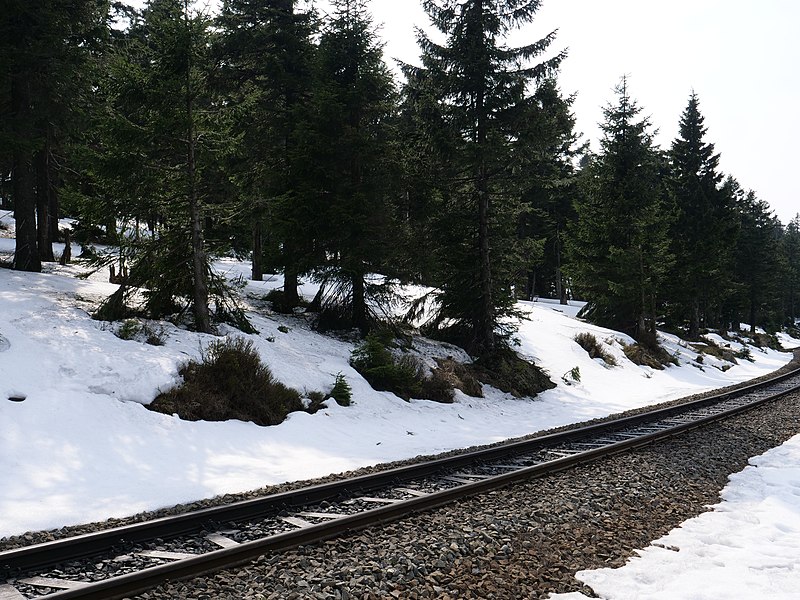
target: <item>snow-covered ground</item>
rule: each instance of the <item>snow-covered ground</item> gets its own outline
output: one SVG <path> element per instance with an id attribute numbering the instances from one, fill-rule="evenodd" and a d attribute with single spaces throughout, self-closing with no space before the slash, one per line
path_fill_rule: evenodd
<path id="1" fill-rule="evenodd" d="M 800 596 L 800 436 L 796 436 L 780 446 L 750 460 L 750 466 L 732 476 L 721 494 L 723 500 L 711 511 L 689 520 L 645 549 L 621 568 L 581 571 L 576 577 L 591 587 L 599 598 L 610 600 L 713 600 L 746 599 L 797 600 Z M 587 596 L 580 593 L 550 595 L 551 600 L 587 600 Z"/>
<path id="2" fill-rule="evenodd" d="M 353 389 L 354 405 L 344 408 L 332 402 L 317 414 L 294 413 L 281 425 L 267 428 L 241 422 L 187 422 L 143 409 L 159 392 L 177 383 L 180 363 L 198 356 L 215 337 L 189 332 L 168 323 L 152 323 L 166 342 L 161 347 L 116 337 L 117 325 L 93 321 L 86 311 L 115 289 L 104 272 L 79 280 L 80 266 L 48 266 L 49 274 L 29 274 L 0 269 L 0 536 L 121 516 L 177 503 L 294 480 L 311 478 L 373 464 L 497 441 L 703 391 L 756 377 L 777 369 L 791 359 L 789 354 L 751 348 L 754 362 L 743 361 L 723 372 L 721 364 L 707 356 L 702 366 L 693 361 L 698 354 L 674 337 L 664 336 L 663 343 L 682 363 L 660 372 L 628 362 L 622 351 L 626 336 L 574 319 L 580 305 L 563 306 L 549 301 L 519 304 L 530 319 L 522 322 L 518 334 L 520 352 L 536 360 L 559 386 L 533 399 L 517 399 L 485 386 L 486 398 L 474 399 L 457 392 L 456 403 L 449 405 L 420 400 L 406 402 L 387 392 L 375 392 L 348 363 L 354 344 L 315 333 L 303 319 L 268 313 L 262 300 L 267 291 L 282 285 L 281 277 L 244 284 L 243 294 L 254 310 L 249 314 L 260 334 L 249 336 L 279 381 L 303 391 L 329 390 L 337 373 L 343 373 Z M 593 360 L 572 340 L 578 332 L 592 332 L 619 364 L 610 368 L 598 359 Z M 223 259 L 216 268 L 232 278 L 249 272 L 249 264 Z M 13 252 L 13 239 L 0 237 L 0 254 Z M 797 463 L 796 456 L 787 450 L 773 459 Z M 575 367 L 580 370 L 580 382 L 565 375 Z M 302 292 L 312 296 L 316 287 L 307 284 Z M 244 335 L 233 329 L 223 328 L 227 335 Z"/>

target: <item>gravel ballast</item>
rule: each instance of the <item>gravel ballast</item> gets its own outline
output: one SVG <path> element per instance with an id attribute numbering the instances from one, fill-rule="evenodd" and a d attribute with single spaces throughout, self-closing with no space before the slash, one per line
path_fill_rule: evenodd
<path id="1" fill-rule="evenodd" d="M 322 544 L 302 548 L 279 555 L 267 555 L 247 566 L 184 582 L 170 583 L 137 597 L 141 600 L 192 599 L 262 599 L 493 598 L 546 598 L 550 592 L 582 591 L 593 594 L 572 576 L 578 570 L 621 565 L 637 550 L 717 502 L 729 475 L 746 467 L 749 458 L 777 446 L 800 431 L 800 394 L 795 394 L 722 423 L 714 424 L 646 448 L 619 455 L 554 475 L 468 499 L 459 503 Z"/>

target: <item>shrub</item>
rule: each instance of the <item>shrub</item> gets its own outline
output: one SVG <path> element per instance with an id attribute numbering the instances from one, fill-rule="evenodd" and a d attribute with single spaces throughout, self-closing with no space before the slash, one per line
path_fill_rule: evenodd
<path id="1" fill-rule="evenodd" d="M 442 403 L 453 403 L 455 396 L 454 387 L 445 375 L 438 369 L 434 369 L 430 377 L 423 378 L 420 383 L 420 397 L 426 399 Z"/>
<path id="2" fill-rule="evenodd" d="M 340 406 L 350 406 L 352 398 L 352 389 L 343 374 L 339 373 L 336 376 L 333 386 L 327 397 L 333 398 Z"/>
<path id="3" fill-rule="evenodd" d="M 313 414 L 322 409 L 327 407 L 324 403 L 328 396 L 326 396 L 322 391 L 312 391 L 306 393 L 309 403 L 305 410 L 308 414 Z"/>
<path id="4" fill-rule="evenodd" d="M 430 376 L 426 376 L 425 368 L 418 358 L 406 354 L 396 359 L 387 347 L 391 342 L 389 334 L 378 332 L 371 332 L 359 347 L 352 352 L 351 364 L 370 384 L 375 390 L 392 392 L 407 401 L 412 398 L 425 399 L 449 403 L 454 399 L 453 387 L 445 377 L 435 371 Z"/>
<path id="5" fill-rule="evenodd" d="M 220 421 L 234 419 L 253 422 L 260 425 L 273 425 L 281 423 L 290 412 L 304 409 L 299 393 L 276 381 L 267 366 L 262 363 L 251 341 L 241 338 L 217 341 L 207 347 L 200 362 L 190 361 L 178 370 L 184 381 L 180 386 L 159 395 L 147 408 L 167 414 L 176 414 L 181 418 L 188 420 Z"/>
<path id="6" fill-rule="evenodd" d="M 483 397 L 482 387 L 480 382 L 470 371 L 469 367 L 448 357 L 445 359 L 435 359 L 439 367 L 433 370 L 433 375 L 447 381 L 452 388 L 459 389 L 467 395 L 473 397 Z"/>
<path id="7" fill-rule="evenodd" d="M 392 392 L 406 400 L 414 396 L 419 397 L 422 366 L 417 360 L 409 356 L 403 356 L 400 360 L 396 361 L 387 347 L 385 337 L 373 331 L 368 335 L 363 343 L 353 351 L 351 358 L 351 364 L 370 384 L 375 390 Z"/>
<path id="8" fill-rule="evenodd" d="M 561 378 L 565 384 L 570 385 L 574 382 L 581 382 L 581 376 L 579 366 L 575 366 L 564 374 Z"/>
<path id="9" fill-rule="evenodd" d="M 607 352 L 593 334 L 587 332 L 583 332 L 578 334 L 574 337 L 574 341 L 580 345 L 589 355 L 593 359 L 599 358 L 603 360 L 606 365 L 613 366 L 617 366 L 617 362 L 614 356 Z"/>
<path id="10" fill-rule="evenodd" d="M 134 319 L 128 319 L 122 323 L 116 332 L 117 337 L 124 340 L 133 340 L 141 330 L 142 328 L 139 322 Z"/>
<path id="11" fill-rule="evenodd" d="M 555 384 L 550 380 L 546 373 L 530 362 L 521 358 L 511 348 L 501 347 L 470 365 L 469 369 L 478 380 L 493 386 L 516 397 L 532 397 L 545 390 L 554 388 Z"/>
<path id="12" fill-rule="evenodd" d="M 656 345 L 652 347 L 637 343 L 628 345 L 624 345 L 623 350 L 627 358 L 636 365 L 647 366 L 657 370 L 663 370 L 666 365 L 673 364 L 678 364 L 677 359 L 660 346 Z"/>
<path id="13" fill-rule="evenodd" d="M 770 334 L 756 333 L 751 336 L 753 345 L 759 348 L 767 347 L 767 348 L 775 350 L 782 350 L 782 347 L 775 334 Z"/>
<path id="14" fill-rule="evenodd" d="M 157 329 L 151 326 L 146 323 L 142 323 L 135 319 L 128 319 L 121 324 L 115 333 L 119 338 L 128 341 L 135 340 L 156 346 L 163 346 L 165 336 L 163 328 L 160 327 Z"/>
<path id="15" fill-rule="evenodd" d="M 279 289 L 270 290 L 265 296 L 265 299 L 271 303 L 273 311 L 283 314 L 294 314 L 294 310 L 295 306 L 287 303 L 284 291 Z"/>

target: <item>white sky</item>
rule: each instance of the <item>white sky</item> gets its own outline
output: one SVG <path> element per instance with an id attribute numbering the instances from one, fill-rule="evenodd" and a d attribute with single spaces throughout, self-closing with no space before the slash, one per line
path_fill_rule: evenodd
<path id="1" fill-rule="evenodd" d="M 771 206 L 784 224 L 800 212 L 800 204 L 793 179 L 796 142 L 800 136 L 800 80 L 795 72 L 800 62 L 800 40 L 795 29 L 800 21 L 800 2 L 793 0 L 673 0 L 658 2 L 651 0 L 545 0 L 534 22 L 512 40 L 519 44 L 541 38 L 551 30 L 559 29 L 555 49 L 569 48 L 569 56 L 561 68 L 560 84 L 564 94 L 579 93 L 574 107 L 579 129 L 596 149 L 603 106 L 614 99 L 613 89 L 623 74 L 628 74 L 631 93 L 659 131 L 658 142 L 665 149 L 677 135 L 679 118 L 693 88 L 698 94 L 708 132 L 706 140 L 715 144 L 724 174 L 734 175 L 745 189 L 752 189 Z M 370 8 L 376 23 L 381 23 L 387 58 L 395 57 L 414 63 L 418 55 L 413 27 L 429 24 L 418 0 L 371 0 Z M 319 10 L 329 6 L 327 0 L 315 0 Z M 202 0 L 215 4 L 220 0 Z"/>

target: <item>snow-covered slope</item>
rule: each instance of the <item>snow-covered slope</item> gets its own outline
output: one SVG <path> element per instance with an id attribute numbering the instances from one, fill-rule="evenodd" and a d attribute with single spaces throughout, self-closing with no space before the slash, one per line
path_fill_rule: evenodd
<path id="1" fill-rule="evenodd" d="M 576 306 L 565 307 L 545 301 L 520 305 L 530 318 L 519 329 L 520 351 L 546 369 L 560 386 L 533 399 L 517 399 L 486 387 L 486 398 L 477 399 L 458 394 L 454 405 L 418 400 L 406 402 L 387 392 L 375 392 L 348 363 L 353 344 L 314 333 L 302 319 L 257 312 L 250 314 L 259 334 L 250 337 L 277 378 L 300 391 L 329 390 L 337 373 L 344 374 L 353 389 L 354 404 L 346 409 L 331 402 L 317 414 L 294 413 L 280 426 L 265 428 L 242 422 L 187 422 L 143 409 L 160 391 L 176 384 L 178 365 L 199 355 L 215 337 L 188 332 L 167 323 L 151 324 L 164 335 L 163 347 L 117 338 L 114 325 L 91 320 L 86 310 L 114 289 L 100 273 L 86 280 L 77 279 L 78 266 L 56 267 L 48 274 L 24 274 L 0 268 L 0 536 L 120 516 L 223 493 L 242 491 L 270 484 L 315 477 L 378 463 L 497 441 L 743 381 L 777 369 L 789 360 L 790 354 L 754 350 L 755 363 L 744 361 L 725 372 L 707 365 L 703 370 L 689 364 L 656 372 L 626 361 L 618 341 L 628 341 L 623 335 L 575 320 Z M 610 368 L 590 358 L 573 340 L 575 333 L 592 331 L 618 359 L 619 366 Z M 244 293 L 255 308 L 266 306 L 259 298 L 283 282 L 276 276 L 264 282 L 247 282 Z M 249 265 L 229 260 L 218 263 L 218 269 L 232 275 L 249 270 Z M 696 356 L 670 338 L 666 343 L 688 361 Z M 581 382 L 564 383 L 561 375 L 578 366 Z M 223 329 L 229 335 L 244 335 L 234 329 Z M 8 241 L 0 239 L 0 253 Z"/>

